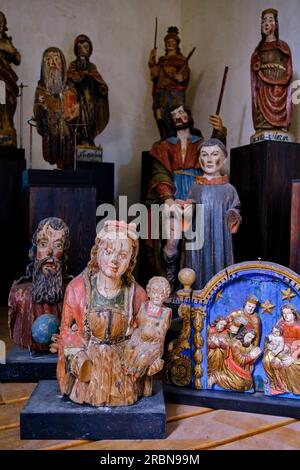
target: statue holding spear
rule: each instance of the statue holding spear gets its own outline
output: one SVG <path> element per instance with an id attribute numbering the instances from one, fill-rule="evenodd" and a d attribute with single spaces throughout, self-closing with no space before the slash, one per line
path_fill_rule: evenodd
<path id="1" fill-rule="evenodd" d="M 153 84 L 153 111 L 159 130 L 161 138 L 164 139 L 171 135 L 173 131 L 172 126 L 171 109 L 185 104 L 186 100 L 185 94 L 189 84 L 190 76 L 190 70 L 188 62 L 195 49 L 194 47 L 187 57 L 183 56 L 179 47 L 180 41 L 178 28 L 174 26 L 169 27 L 166 35 L 164 39 L 165 45 L 165 55 L 156 60 L 157 46 L 157 19 L 156 17 L 155 28 L 154 48 L 151 50 L 148 64 Z"/>

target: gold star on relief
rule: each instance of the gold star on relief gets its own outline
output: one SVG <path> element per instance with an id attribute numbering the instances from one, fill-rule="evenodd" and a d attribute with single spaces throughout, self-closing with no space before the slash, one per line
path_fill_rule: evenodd
<path id="1" fill-rule="evenodd" d="M 223 292 L 223 290 L 221 290 L 216 294 L 215 299 L 216 303 L 220 298 L 223 298 L 222 294 Z"/>
<path id="2" fill-rule="evenodd" d="M 273 312 L 273 308 L 274 310 L 275 305 L 271 304 L 269 300 L 268 299 L 263 303 L 261 303 L 262 311 L 262 313 L 267 313 L 272 314 Z"/>
<path id="3" fill-rule="evenodd" d="M 289 286 L 289 288 L 285 290 L 281 290 L 282 294 L 282 300 L 286 300 L 290 301 L 292 298 L 296 296 L 296 294 L 292 292 L 291 288 Z"/>

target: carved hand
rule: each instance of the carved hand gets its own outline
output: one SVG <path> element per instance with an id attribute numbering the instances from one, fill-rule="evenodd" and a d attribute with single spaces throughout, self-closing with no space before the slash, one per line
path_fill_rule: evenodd
<path id="1" fill-rule="evenodd" d="M 147 374 L 148 376 L 152 376 L 156 374 L 162 370 L 164 365 L 164 360 L 160 358 L 157 358 L 149 368 Z"/>
<path id="2" fill-rule="evenodd" d="M 52 341 L 49 347 L 51 353 L 56 354 L 54 353 L 58 353 L 59 345 L 59 339 L 60 335 L 58 334 L 53 334 L 51 338 L 51 342 Z"/>
<path id="3" fill-rule="evenodd" d="M 224 128 L 223 123 L 223 122 L 220 116 L 216 115 L 213 115 L 209 116 L 209 122 L 213 127 L 216 130 L 220 132 L 222 132 Z"/>
<path id="4" fill-rule="evenodd" d="M 153 48 L 150 53 L 149 60 L 149 65 L 155 65 L 156 61 L 156 48 Z"/>
<path id="5" fill-rule="evenodd" d="M 239 213 L 237 211 L 233 210 L 229 210 L 227 213 L 227 222 L 230 232 L 234 234 L 237 233 L 238 230 L 241 222 L 241 217 Z"/>

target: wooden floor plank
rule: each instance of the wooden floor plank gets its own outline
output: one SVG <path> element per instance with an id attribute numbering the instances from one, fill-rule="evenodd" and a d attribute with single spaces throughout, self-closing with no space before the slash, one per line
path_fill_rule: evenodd
<path id="1" fill-rule="evenodd" d="M 247 438 L 251 433 L 267 431 L 276 426 L 283 426 L 296 421 L 290 418 L 275 417 L 267 415 L 258 415 L 227 411 L 221 410 L 200 415 L 169 423 L 167 426 L 167 438 L 162 441 L 158 440 L 148 441 L 100 441 L 87 443 L 74 447 L 74 449 L 123 450 L 127 448 L 138 449 L 179 449 L 184 445 L 183 449 L 197 450 L 198 449 L 208 449 L 223 444 L 227 443 L 229 439 L 236 440 L 243 436 Z"/>
<path id="2" fill-rule="evenodd" d="M 126 440 L 108 441 L 98 441 L 89 443 L 71 448 L 72 449 L 65 448 L 65 450 L 133 450 L 193 450 L 199 445 L 199 441 L 194 441 L 190 439 L 180 440 L 168 440 L 164 439 L 162 440 L 144 440 L 136 441 L 138 440 L 130 441 Z"/>
<path id="3" fill-rule="evenodd" d="M 242 435 L 246 433 L 262 429 L 265 427 L 279 423 L 278 425 L 295 422 L 295 420 L 288 418 L 278 417 L 267 415 L 262 415 L 221 410 L 195 417 L 188 418 L 179 423 L 175 422 L 168 425 L 169 439 L 182 439 L 188 436 L 194 440 L 198 438 L 204 438 L 208 441 L 214 442 L 233 435 Z"/>
<path id="4" fill-rule="evenodd" d="M 195 406 L 184 405 L 174 404 L 168 404 L 167 402 L 166 406 L 166 410 L 167 422 L 169 423 L 173 421 L 176 421 L 190 417 L 200 415 L 214 411 L 214 409 Z"/>
<path id="5" fill-rule="evenodd" d="M 50 448 L 55 445 L 60 445 L 63 443 L 65 444 L 69 441 L 49 440 L 20 440 L 20 432 L 19 428 L 12 429 L 6 430 L 0 432 L 0 450 L 41 450 L 50 447 Z"/>
<path id="6" fill-rule="evenodd" d="M 20 413 L 22 409 L 24 406 L 24 402 L 17 402 L 19 403 L 5 405 L 1 405 L 0 408 L 0 431 L 7 429 L 13 425 L 18 428 L 19 424 L 20 418 Z"/>
<path id="7" fill-rule="evenodd" d="M 99 441 L 95 442 L 83 441 L 63 441 L 43 440 L 21 441 L 19 435 L 19 429 L 6 429 L 0 431 L 0 449 L 72 449 L 76 450 L 87 449 L 110 450 L 139 449 L 148 450 L 153 449 L 180 450 L 196 450 L 223 447 L 227 444 L 227 448 L 235 448 L 238 442 L 254 434 L 261 433 L 264 438 L 276 432 L 288 433 L 293 443 L 299 441 L 300 423 L 290 418 L 286 418 L 242 413 L 219 410 L 210 413 L 206 413 L 177 421 L 173 421 L 167 425 L 167 439 L 163 440 L 115 441 Z M 20 410 L 21 406 L 17 405 L 3 405 L 3 410 L 12 407 L 11 419 L 7 414 L 6 420 L 0 422 L 13 425 Z"/>
<path id="8" fill-rule="evenodd" d="M 35 383 L 0 383 L 0 394 L 2 397 L 2 403 L 12 403 L 20 401 L 26 401 L 30 396 L 37 384 Z"/>
<path id="9" fill-rule="evenodd" d="M 279 450 L 277 449 L 286 450 L 300 450 L 300 423 L 298 420 L 296 423 L 288 425 L 251 437 L 235 441 L 235 442 L 216 447 L 215 450 Z"/>

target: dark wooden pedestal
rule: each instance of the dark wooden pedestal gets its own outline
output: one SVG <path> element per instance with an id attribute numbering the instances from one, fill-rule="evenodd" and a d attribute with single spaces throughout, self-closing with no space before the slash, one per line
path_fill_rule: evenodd
<path id="1" fill-rule="evenodd" d="M 90 251 L 94 243 L 96 232 L 96 208 L 103 203 L 114 204 L 114 165 L 109 163 L 96 163 L 92 168 L 83 164 L 76 171 L 42 170 L 29 170 L 23 173 L 24 237 L 24 264 L 26 264 L 27 256 L 33 234 L 41 220 L 47 217 L 60 217 L 66 222 L 70 230 L 70 248 L 68 254 L 68 270 L 70 274 L 77 275 L 85 268 L 90 258 Z"/>
<path id="2" fill-rule="evenodd" d="M 299 274 L 300 274 L 300 180 L 294 180 L 292 183 L 292 192 L 291 215 L 291 228 L 290 251 L 290 268 Z"/>
<path id="3" fill-rule="evenodd" d="M 300 144 L 277 142 L 263 142 L 236 148 L 231 150 L 231 164 L 230 181 L 236 188 L 240 196 L 243 220 L 239 232 L 234 236 L 235 250 L 235 262 L 254 260 L 260 258 L 287 266 L 289 266 L 290 250 L 291 191 L 292 180 L 300 177 Z"/>
<path id="4" fill-rule="evenodd" d="M 91 440 L 114 439 L 132 439 L 136 440 L 145 439 L 164 439 L 166 430 L 166 416 L 162 385 L 161 381 L 154 381 L 153 393 L 152 397 L 143 397 L 130 406 L 101 407 L 95 407 L 85 404 L 79 405 L 60 395 L 59 387 L 56 381 L 40 381 L 20 415 L 20 427 L 21 439 L 86 439 Z"/>
<path id="5" fill-rule="evenodd" d="M 26 168 L 25 153 L 23 149 L 8 148 L 0 147 L 0 237 L 0 244 L 2 248 L 1 259 L 2 257 L 2 268 L 0 271 L 0 304 L 7 304 L 7 298 L 10 287 L 15 277 L 22 268 L 18 254 L 18 247 L 20 243 L 21 219 L 21 184 L 22 172 Z"/>

